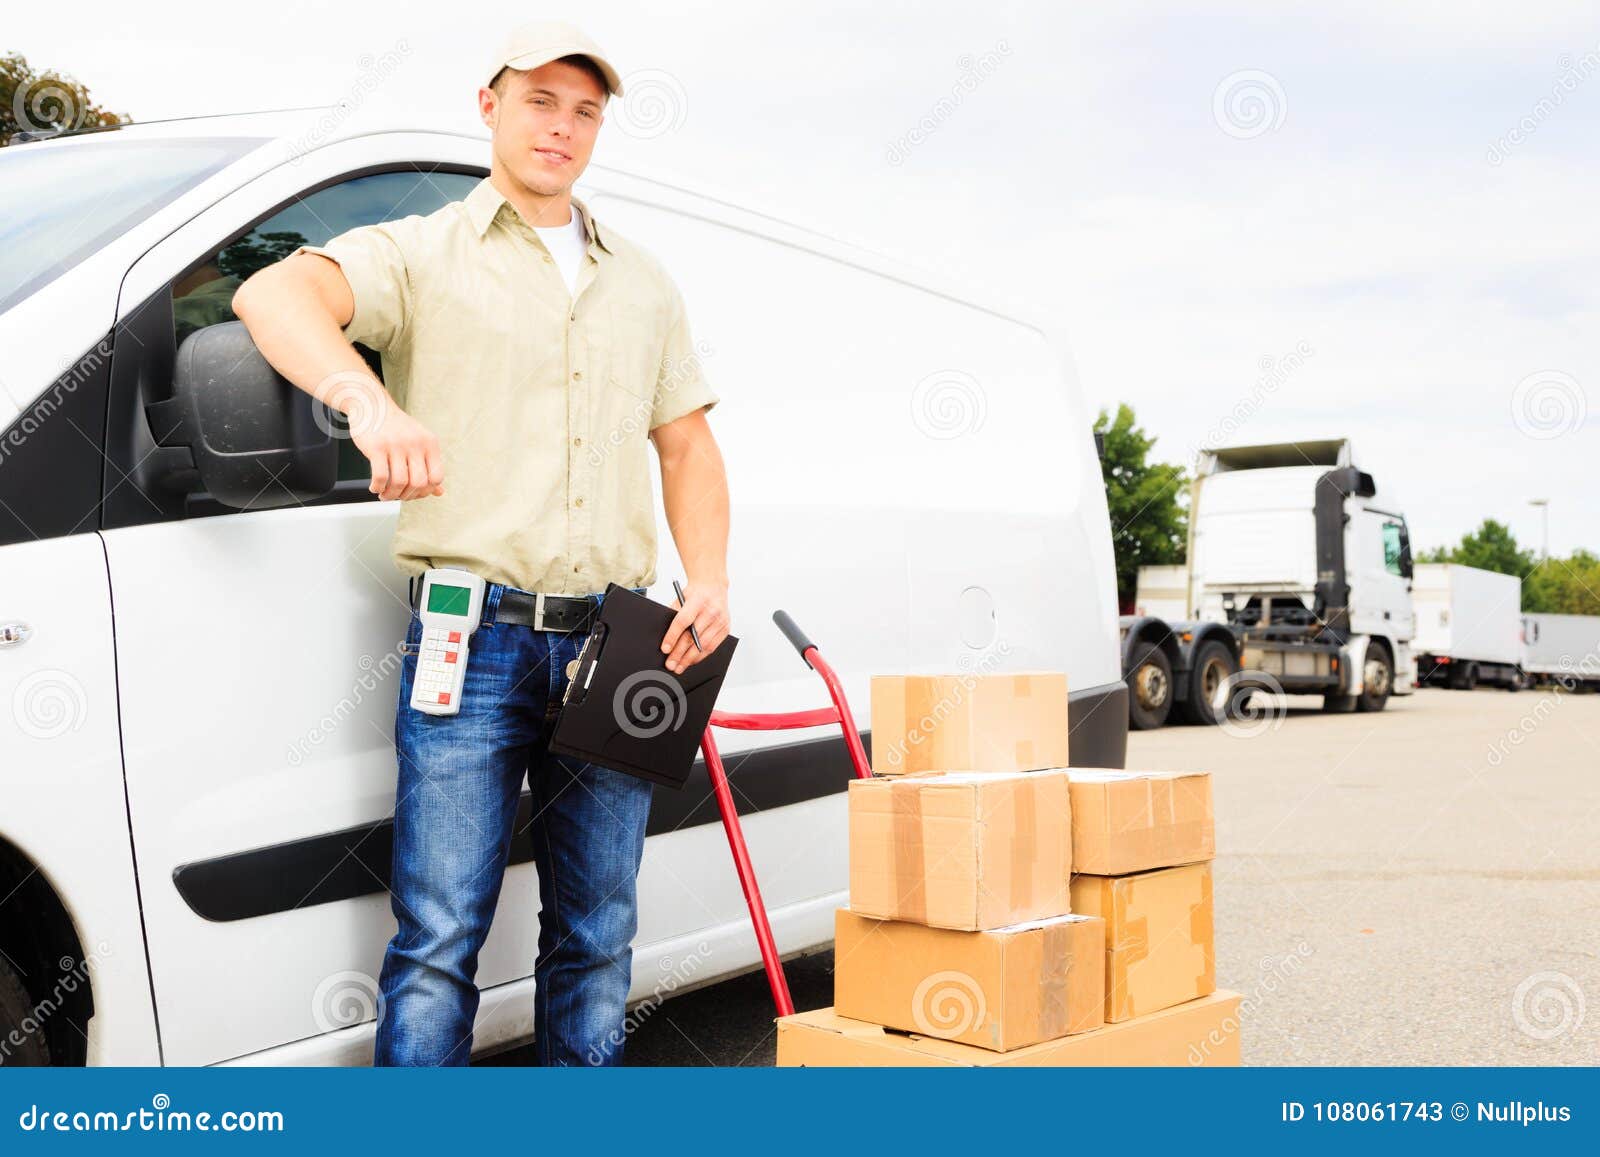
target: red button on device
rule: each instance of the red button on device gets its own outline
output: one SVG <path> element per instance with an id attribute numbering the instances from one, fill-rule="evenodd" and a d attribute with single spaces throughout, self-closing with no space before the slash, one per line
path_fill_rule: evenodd
<path id="1" fill-rule="evenodd" d="M 458 631 L 454 631 L 449 633 L 447 641 L 451 643 L 459 643 L 461 640 L 461 633 Z"/>
<path id="2" fill-rule="evenodd" d="M 452 651 L 450 652 L 446 652 L 445 659 L 447 663 L 456 663 L 458 659 L 458 652 Z"/>
<path id="3" fill-rule="evenodd" d="M 440 692 L 438 702 L 442 705 L 448 705 L 450 702 L 450 693 L 446 692 Z"/>

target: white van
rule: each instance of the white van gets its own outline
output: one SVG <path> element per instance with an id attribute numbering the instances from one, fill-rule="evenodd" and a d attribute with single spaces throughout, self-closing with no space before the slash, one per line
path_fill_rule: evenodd
<path id="1" fill-rule="evenodd" d="M 364 1063 L 370 1060 L 377 973 L 392 927 L 387 882 L 396 760 L 391 740 L 407 602 L 389 551 L 397 504 L 374 501 L 360 453 L 306 421 L 290 446 L 263 444 L 261 432 L 289 425 L 282 413 L 228 413 L 227 367 L 174 368 L 180 342 L 198 328 L 231 320 L 231 289 L 258 266 L 359 224 L 434 211 L 486 175 L 487 139 L 421 131 L 342 132 L 336 117 L 272 114 L 131 127 L 1 148 L 0 155 L 0 740 L 0 1062 L 65 1064 Z M 826 691 L 768 619 L 787 608 L 839 671 L 863 721 L 872 671 L 1066 669 L 1072 684 L 1074 762 L 1120 767 L 1126 740 L 1110 532 L 1089 414 L 1037 328 L 837 241 L 674 187 L 594 166 L 579 191 L 600 218 L 661 256 L 683 289 L 708 374 L 724 400 L 713 415 L 733 486 L 732 601 L 740 649 L 720 705 L 732 711 L 824 706 Z M 721 737 L 780 947 L 791 954 L 827 944 L 846 883 L 843 746 L 835 730 Z M 684 792 L 658 791 L 641 881 L 633 999 L 681 990 L 757 966 L 755 942 L 702 769 Z M 530 1036 L 537 897 L 528 850 L 519 836 L 480 971 L 479 1050 L 492 1050 Z M 305 479 L 338 458 L 312 490 L 267 486 L 248 510 L 212 497 L 189 445 L 157 444 L 151 418 L 177 408 L 203 433 L 206 455 L 251 455 L 265 475 Z M 660 598 L 681 571 L 660 513 Z"/>

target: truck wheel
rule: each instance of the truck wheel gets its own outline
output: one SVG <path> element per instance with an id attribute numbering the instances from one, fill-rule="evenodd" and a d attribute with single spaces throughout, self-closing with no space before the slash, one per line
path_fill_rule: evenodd
<path id="1" fill-rule="evenodd" d="M 1186 701 L 1177 705 L 1181 717 L 1192 723 L 1216 725 L 1227 715 L 1230 705 L 1221 700 L 1227 681 L 1239 671 L 1230 647 L 1214 638 L 1202 644 L 1195 653 Z"/>
<path id="2" fill-rule="evenodd" d="M 1369 643 L 1363 668 L 1363 691 L 1357 698 L 1357 710 L 1365 712 L 1377 712 L 1383 710 L 1393 688 L 1393 664 L 1387 648 Z"/>
<path id="3" fill-rule="evenodd" d="M 1476 688 L 1478 680 L 1478 669 L 1476 664 L 1471 662 L 1453 666 L 1451 671 L 1450 688 L 1458 690 L 1471 691 Z"/>
<path id="4" fill-rule="evenodd" d="M 44 1018 L 38 1015 L 27 991 L 5 958 L 0 955 L 0 1030 L 4 1030 L 0 1039 L 20 1042 L 9 1049 L 2 1063 L 9 1065 L 40 1067 L 51 1065 L 50 1052 L 42 1022 Z"/>
<path id="5" fill-rule="evenodd" d="M 1170 662 L 1162 650 L 1156 645 L 1147 643 L 1138 645 L 1133 652 L 1131 667 L 1126 679 L 1129 690 L 1129 725 L 1136 730 L 1158 729 L 1166 722 L 1172 707 L 1172 676 Z"/>

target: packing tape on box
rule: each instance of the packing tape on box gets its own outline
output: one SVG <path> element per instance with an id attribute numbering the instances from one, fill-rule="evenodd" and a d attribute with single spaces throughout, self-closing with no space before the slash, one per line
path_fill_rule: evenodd
<path id="1" fill-rule="evenodd" d="M 893 905 L 899 918 L 925 924 L 927 914 L 926 857 L 920 789 L 899 790 L 891 788 L 887 790 L 891 812 Z"/>
<path id="2" fill-rule="evenodd" d="M 1196 982 L 1196 993 L 1203 996 L 1215 989 L 1214 929 L 1214 906 L 1212 871 L 1208 865 L 1201 875 L 1201 900 L 1191 907 L 1190 918 L 1190 929 L 1193 940 L 1202 947 L 1203 970 Z"/>
<path id="3" fill-rule="evenodd" d="M 1073 1027 L 1069 1022 L 1068 981 L 1074 962 L 1070 949 L 1073 926 L 1067 924 L 1058 924 L 1045 927 L 1042 931 L 1040 988 L 1041 996 L 1040 1031 L 1044 1039 L 1067 1035 Z"/>
<path id="4" fill-rule="evenodd" d="M 1031 912 L 1034 901 L 1033 886 L 1034 864 L 1040 841 L 1038 826 L 1044 818 L 1038 800 L 1038 781 L 1030 777 L 1013 781 L 1012 793 L 1016 838 L 1011 841 L 1010 878 L 1007 913 Z"/>

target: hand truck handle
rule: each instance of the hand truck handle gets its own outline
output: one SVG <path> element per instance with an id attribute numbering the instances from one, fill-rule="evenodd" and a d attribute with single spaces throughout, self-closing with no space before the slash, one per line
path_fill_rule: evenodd
<path id="1" fill-rule="evenodd" d="M 810 661 L 805 658 L 806 651 L 814 647 L 814 645 L 786 611 L 780 609 L 774 612 L 772 616 L 774 622 L 810 667 Z"/>

